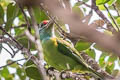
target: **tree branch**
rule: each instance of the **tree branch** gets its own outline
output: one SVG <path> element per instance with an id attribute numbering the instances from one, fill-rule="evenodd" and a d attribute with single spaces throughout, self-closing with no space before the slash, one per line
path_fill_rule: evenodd
<path id="1" fill-rule="evenodd" d="M 3 26 L 0 26 L 0 29 L 6 34 L 15 42 L 18 47 L 18 49 L 19 49 L 23 52 L 21 53 L 26 53 L 26 54 L 37 66 L 39 70 L 40 71 L 41 71 L 41 66 L 42 66 L 44 65 L 41 65 L 42 61 L 39 61 L 36 57 L 32 55 L 30 51 L 26 48 L 25 48 L 18 42 L 8 33 L 1 27 Z M 49 80 L 47 79 L 42 79 L 45 80 Z M 42 70 L 44 70 L 44 67 L 43 68 Z M 46 73 L 45 70 L 44 73 Z M 42 75 L 45 76 L 45 74 Z M 37 42 L 38 42 L 38 41 L 37 40 Z"/>
<path id="2" fill-rule="evenodd" d="M 43 53 L 41 43 L 40 44 L 41 40 L 40 42 L 39 31 L 38 26 L 35 20 L 33 11 L 32 7 L 28 7 L 28 11 L 31 17 L 33 28 L 34 26 L 36 39 L 35 43 L 37 47 L 39 58 L 38 62 L 40 63 L 37 63 L 37 66 L 42 76 L 42 79 L 45 80 L 49 80 L 49 78 L 48 78 L 43 65 L 42 64 L 44 60 L 44 57 L 42 51 Z M 30 38 L 29 35 L 28 38 Z"/>
<path id="3" fill-rule="evenodd" d="M 97 31 L 97 30 L 94 29 L 83 23 L 82 22 L 79 18 L 78 15 L 75 14 L 70 12 L 70 11 L 61 7 L 57 5 L 58 3 L 58 1 L 57 0 L 53 0 L 52 3 L 50 1 L 46 0 L 44 2 L 44 4 L 46 4 L 49 11 L 50 12 L 55 15 L 59 17 L 60 19 L 64 21 L 64 23 L 65 23 L 69 24 L 71 32 L 75 34 L 79 37 L 80 36 L 82 36 L 86 38 L 92 42 L 95 42 L 96 43 L 101 47 L 108 50 L 109 51 L 116 53 L 118 55 L 120 55 L 120 49 L 119 51 L 120 45 L 118 40 L 117 42 L 115 38 L 102 33 Z"/>
<path id="4" fill-rule="evenodd" d="M 112 33 L 116 33 L 116 31 L 113 26 L 110 22 L 105 16 L 99 9 L 97 5 L 96 7 L 96 0 L 92 0 L 92 9 L 94 9 L 94 12 L 95 10 L 97 14 L 106 22 L 108 26 L 107 25 L 108 31 L 109 29 Z"/>
<path id="5" fill-rule="evenodd" d="M 86 73 L 81 74 L 79 73 L 74 73 L 70 71 L 66 71 L 60 72 L 58 70 L 51 68 L 50 67 L 47 71 L 48 75 L 53 76 L 51 77 L 55 76 L 56 80 L 67 79 L 80 80 L 89 80 L 85 77 L 89 76 L 93 79 L 91 80 L 97 80 L 95 78 L 90 75 L 92 74 Z"/>
<path id="6" fill-rule="evenodd" d="M 11 38 L 18 46 L 17 45 L 18 49 L 22 50 L 20 49 L 23 49 L 23 47 L 20 43 L 15 40 L 17 39 L 15 39 L 3 28 L 1 27 L 3 26 L 0 26 L 0 30 L 1 30 Z"/>

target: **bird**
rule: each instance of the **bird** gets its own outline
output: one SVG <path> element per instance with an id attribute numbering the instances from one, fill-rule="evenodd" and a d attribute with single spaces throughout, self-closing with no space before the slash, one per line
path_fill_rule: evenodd
<path id="1" fill-rule="evenodd" d="M 59 38 L 55 36 L 54 21 L 46 20 L 44 20 L 39 26 L 39 31 L 40 39 L 42 46 L 43 50 L 44 58 L 47 63 L 48 64 L 56 69 L 60 71 L 67 70 L 69 70 L 67 69 L 74 71 L 72 72 L 88 73 L 92 74 L 93 75 L 99 79 L 97 80 L 105 80 L 105 78 L 104 74 L 99 74 L 101 73 L 97 72 L 87 64 L 83 58 L 80 54 L 74 47 L 71 43 L 61 38 Z"/>

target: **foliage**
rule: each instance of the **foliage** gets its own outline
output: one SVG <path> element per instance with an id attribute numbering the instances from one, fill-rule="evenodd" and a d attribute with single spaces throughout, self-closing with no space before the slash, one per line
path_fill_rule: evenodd
<path id="1" fill-rule="evenodd" d="M 16 3 L 9 2 L 8 0 L 0 0 L 0 25 L 4 26 L 5 30 L 10 34 L 21 44 L 25 47 L 28 48 L 29 42 L 28 44 L 29 40 L 25 35 L 23 35 L 26 29 L 27 29 L 27 25 L 25 25 L 21 27 L 20 25 L 26 24 L 25 19 L 19 7 Z M 89 41 L 84 40 L 80 40 L 75 44 L 75 48 L 80 52 L 83 51 L 85 52 L 91 57 L 96 60 L 101 67 L 101 68 L 105 70 L 109 73 L 115 76 L 116 76 L 119 71 L 120 70 L 116 69 L 116 64 L 118 64 L 119 66 L 117 67 L 120 67 L 120 63 L 119 57 L 116 56 L 109 52 L 110 51 L 105 51 L 105 50 L 100 48 L 99 46 L 94 43 L 90 43 Z M 22 66 L 18 65 L 20 64 L 15 63 L 7 66 L 8 67 L 3 67 L 0 71 L 0 80 L 1 80 L 4 78 L 6 80 L 16 80 L 16 75 L 18 78 L 17 80 L 25 80 L 29 78 L 31 80 L 35 79 L 36 80 L 40 80 L 40 72 L 39 74 L 38 69 L 36 66 L 32 61 L 28 60 L 27 59 L 25 62 L 24 61 Z M 120 12 L 120 0 L 96 0 L 96 4 L 102 12 L 103 10 L 107 12 L 107 11 L 104 6 L 104 4 L 108 4 L 109 11 L 110 10 L 116 11 L 113 7 L 112 5 L 115 4 L 115 6 L 118 10 L 119 14 Z M 36 7 L 33 7 L 34 15 L 35 13 L 35 18 L 38 24 L 42 22 L 44 20 L 49 19 L 45 12 L 41 9 Z M 77 1 L 73 7 L 72 5 L 72 11 L 80 16 L 80 18 L 84 18 L 85 14 L 86 16 L 87 8 L 85 8 L 78 2 Z M 116 15 L 114 15 L 111 13 L 118 25 L 120 28 L 120 16 Z M 97 29 L 102 28 L 105 30 L 102 31 L 106 34 L 111 34 L 113 33 L 107 30 L 108 29 L 104 29 L 103 25 L 101 26 L 99 25 L 97 28 Z M 2 47 L 7 43 L 0 43 L 0 54 L 4 54 L 3 51 L 4 48 Z M 30 50 L 32 51 L 36 51 L 36 47 L 35 44 L 31 43 L 30 44 Z M 27 9 L 25 8 L 27 16 L 27 17 L 31 23 L 31 20 L 28 13 Z M 31 32 L 33 36 L 35 32 L 33 28 L 31 28 Z M 2 35 L 6 36 L 1 30 L 0 31 L 0 35 Z M 16 50 L 16 48 L 12 43 L 11 47 Z M 11 68 L 16 70 L 14 71 L 16 72 L 11 72 L 10 70 Z M 13 62 L 13 60 L 10 60 L 6 62 L 9 63 Z M 102 52 L 101 53 L 100 57 L 97 55 L 99 54 L 98 51 Z M 93 23 L 100 24 L 99 22 L 100 21 L 96 22 L 93 21 Z M 89 0 L 83 0 L 81 1 L 88 2 L 89 2 Z M 64 29 L 66 29 L 66 26 L 61 27 Z M 20 54 L 24 56 L 25 57 L 27 56 L 23 54 L 22 54 Z M 111 19 L 109 15 L 108 13 L 109 20 L 110 19 Z M 112 24 L 114 25 L 113 21 Z M 63 25 L 63 24 L 64 23 L 60 24 Z M 114 26 L 115 28 L 117 27 L 115 26 Z M 8 50 L 10 50 L 9 48 Z"/>

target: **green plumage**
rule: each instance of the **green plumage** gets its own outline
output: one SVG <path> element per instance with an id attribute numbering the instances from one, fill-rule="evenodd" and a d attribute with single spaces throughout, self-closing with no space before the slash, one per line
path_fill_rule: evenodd
<path id="1" fill-rule="evenodd" d="M 66 41 L 62 39 L 60 39 L 54 36 L 54 32 L 53 34 L 54 31 L 52 26 L 54 25 L 53 24 L 49 25 L 49 27 L 43 27 L 41 28 L 43 29 L 39 30 L 40 34 L 40 39 L 42 43 L 43 50 L 45 61 L 50 65 L 58 70 L 67 70 L 69 66 L 70 70 L 80 72 L 82 73 L 89 72 L 100 78 L 103 79 L 101 78 L 102 76 L 102 75 L 94 71 L 84 60 L 79 53 L 71 44 Z"/>

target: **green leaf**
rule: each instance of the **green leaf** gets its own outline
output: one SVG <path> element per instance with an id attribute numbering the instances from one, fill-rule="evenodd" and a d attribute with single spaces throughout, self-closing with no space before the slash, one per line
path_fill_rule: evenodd
<path id="1" fill-rule="evenodd" d="M 18 75 L 22 75 L 22 71 L 21 68 L 17 68 L 17 73 Z"/>
<path id="2" fill-rule="evenodd" d="M 3 24 L 4 22 L 4 11 L 2 6 L 0 4 L 0 24 Z"/>
<path id="3" fill-rule="evenodd" d="M 25 70 L 26 73 L 28 77 L 38 80 L 41 80 L 41 76 L 38 69 L 36 67 L 32 66 L 31 67 L 27 67 Z"/>
<path id="4" fill-rule="evenodd" d="M 16 40 L 23 45 L 23 46 L 27 48 L 28 46 L 28 38 L 25 36 L 21 37 Z M 29 49 L 33 50 L 37 49 L 35 48 L 35 44 L 33 43 L 31 43 L 31 48 Z"/>
<path id="5" fill-rule="evenodd" d="M 23 34 L 26 28 L 15 28 L 15 35 L 18 36 L 21 34 Z"/>
<path id="6" fill-rule="evenodd" d="M 35 63 L 31 60 L 28 60 L 25 65 L 28 66 L 33 65 Z"/>
<path id="7" fill-rule="evenodd" d="M 96 43 L 93 47 L 98 50 L 105 52 L 105 50 L 97 45 Z"/>
<path id="8" fill-rule="evenodd" d="M 110 69 L 110 71 L 106 71 L 111 74 L 112 74 L 112 72 L 114 69 L 115 65 L 115 61 L 118 60 L 117 56 L 110 56 L 107 63 L 106 70 Z"/>
<path id="9" fill-rule="evenodd" d="M 26 36 L 19 38 L 17 41 L 21 43 L 23 46 L 27 48 L 28 46 L 28 40 Z"/>
<path id="10" fill-rule="evenodd" d="M 17 16 L 20 21 L 19 23 L 22 24 L 26 23 L 25 22 L 24 16 L 21 11 L 21 9 L 18 14 L 18 16 Z M 29 18 L 28 15 L 27 18 Z"/>
<path id="11" fill-rule="evenodd" d="M 117 56 L 113 55 L 113 57 L 111 54 L 108 60 L 105 64 L 106 64 L 106 67 L 105 68 L 108 73 L 112 74 L 113 71 L 115 66 L 115 61 L 118 60 Z"/>
<path id="12" fill-rule="evenodd" d="M 15 62 L 14 61 L 10 59 L 8 61 L 7 59 L 7 64 L 10 64 L 12 65 L 8 65 L 11 67 L 16 68 L 18 67 L 18 64 L 12 62 Z M 14 63 L 12 64 L 10 63 Z"/>
<path id="13" fill-rule="evenodd" d="M 113 63 L 108 63 L 108 64 L 105 69 L 109 74 L 112 74 L 113 68 L 114 70 L 115 64 Z"/>
<path id="14" fill-rule="evenodd" d="M 4 69 L 0 71 L 1 72 L 1 76 L 5 78 L 7 78 L 10 73 L 9 72 L 7 67 L 4 67 L 6 68 L 2 68 Z"/>
<path id="15" fill-rule="evenodd" d="M 105 70 L 107 72 L 110 74 L 112 73 L 109 67 L 106 67 Z"/>
<path id="16" fill-rule="evenodd" d="M 102 53 L 99 60 L 99 64 L 102 68 L 105 67 L 105 62 L 106 64 L 105 59 L 108 55 L 107 54 L 107 53 Z"/>
<path id="17" fill-rule="evenodd" d="M 7 78 L 4 79 L 6 80 L 13 80 L 13 78 L 11 77 Z"/>
<path id="18" fill-rule="evenodd" d="M 15 5 L 12 3 L 10 3 L 7 7 L 7 21 L 5 29 L 8 31 L 10 27 L 11 27 L 13 22 L 15 18 L 18 14 L 19 13 L 19 9 L 17 5 Z"/>
<path id="19" fill-rule="evenodd" d="M 75 46 L 75 47 L 78 51 L 82 51 L 88 49 L 91 45 L 91 43 L 84 41 L 81 40 L 77 42 Z"/>
<path id="20" fill-rule="evenodd" d="M 17 75 L 19 76 L 20 80 L 25 80 L 26 76 L 25 72 L 23 68 L 18 68 L 16 69 L 17 71 Z"/>
<path id="21" fill-rule="evenodd" d="M 107 9 L 103 6 L 105 5 L 98 5 L 99 9 L 100 10 L 105 10 Z"/>
<path id="22" fill-rule="evenodd" d="M 33 8 L 35 17 L 37 21 L 37 23 L 39 23 L 44 20 L 48 20 L 49 19 L 47 15 L 46 15 L 44 11 L 37 7 L 35 7 Z"/>
<path id="23" fill-rule="evenodd" d="M 25 36 L 22 37 L 16 40 L 19 42 L 25 47 L 27 48 L 28 46 L 28 38 Z M 35 44 L 33 43 L 31 43 L 31 49 L 34 50 L 35 50 Z"/>
<path id="24" fill-rule="evenodd" d="M 119 16 L 116 20 L 118 25 L 120 26 L 120 18 Z"/>
<path id="25" fill-rule="evenodd" d="M 117 56 L 113 55 L 109 57 L 108 62 L 110 62 L 114 63 L 116 59 L 117 60 L 118 59 Z"/>
<path id="26" fill-rule="evenodd" d="M 84 15 L 82 11 L 79 7 L 80 3 L 77 3 L 72 7 L 72 11 L 80 16 L 81 19 L 82 17 L 83 19 Z"/>
<path id="27" fill-rule="evenodd" d="M 94 59 L 95 59 L 95 54 L 96 56 L 94 49 L 89 49 L 85 51 L 87 52 L 86 53 L 91 57 Z"/>
<path id="28" fill-rule="evenodd" d="M 115 4 L 115 5 L 119 12 L 120 12 L 120 0 L 117 0 Z"/>
<path id="29" fill-rule="evenodd" d="M 116 2 L 118 0 L 110 0 L 108 3 L 110 6 Z"/>
<path id="30" fill-rule="evenodd" d="M 14 75 L 13 74 L 9 74 L 9 76 L 8 74 L 6 78 L 5 76 L 5 80 L 13 80 L 14 78 L 13 79 Z"/>
<path id="31" fill-rule="evenodd" d="M 102 5 L 110 1 L 111 0 L 96 0 L 96 5 Z"/>

